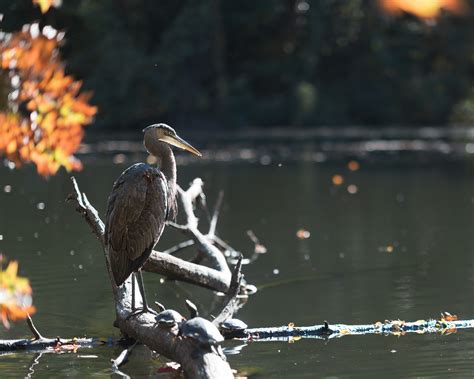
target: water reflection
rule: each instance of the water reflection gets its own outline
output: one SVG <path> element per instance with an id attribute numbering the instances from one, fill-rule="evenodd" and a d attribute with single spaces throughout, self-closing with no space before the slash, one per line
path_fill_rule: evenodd
<path id="1" fill-rule="evenodd" d="M 245 267 L 246 279 L 260 289 L 237 316 L 251 326 L 310 325 L 323 322 L 365 323 L 399 318 L 409 320 L 439 316 L 439 311 L 449 311 L 464 319 L 474 317 L 474 306 L 468 297 L 474 287 L 473 185 L 474 177 L 470 163 L 443 166 L 378 164 L 361 160 L 359 170 L 350 170 L 346 163 L 287 162 L 281 165 L 272 161 L 268 165 L 236 164 L 188 165 L 180 168 L 180 183 L 184 185 L 197 175 L 205 181 L 208 200 L 212 205 L 221 188 L 225 194 L 218 230 L 219 235 L 250 258 L 255 247 L 246 234 L 251 229 L 269 251 Z M 110 290 L 100 246 L 83 221 L 65 201 L 71 187 L 68 175 L 63 173 L 46 181 L 39 179 L 30 167 L 16 171 L 0 168 L 0 252 L 20 261 L 20 275 L 30 277 L 38 310 L 34 320 L 44 335 L 109 337 L 118 335 L 112 324 L 114 313 Z M 319 376 L 347 376 L 380 377 L 390 367 L 394 376 L 471 375 L 474 346 L 474 333 L 465 331 L 451 336 L 407 336 L 399 339 L 376 336 L 355 337 L 331 342 L 301 341 L 291 344 L 278 342 L 261 344 L 251 343 L 239 354 L 229 355 L 230 363 L 241 371 L 259 373 L 266 377 L 297 377 L 315 373 Z M 35 376 L 57 375 L 109 376 L 109 360 L 120 352 L 116 349 L 101 347 L 82 354 L 98 355 L 97 359 L 81 359 L 70 354 L 43 356 L 35 368 Z M 112 183 L 129 162 L 146 158 L 141 156 L 128 159 L 121 165 L 99 160 L 87 162 L 86 170 L 76 176 L 83 190 L 103 216 Z M 183 283 L 161 282 L 157 276 L 148 274 L 145 279 L 151 301 L 155 298 L 185 314 L 184 299 L 192 297 L 201 309 L 218 308 L 214 295 Z M 135 353 L 123 371 L 132 376 L 152 375 L 160 364 L 144 349 Z M 14 376 L 25 376 L 33 358 L 27 353 L 0 358 L 0 371 Z M 179 233 L 168 229 L 158 247 L 163 250 L 183 239 Z M 9 331 L 0 331 L 1 339 L 29 335 L 27 327 L 20 322 Z M 310 231 L 310 238 L 300 240 L 296 235 L 299 228 Z M 344 185 L 334 185 L 332 179 L 336 173 L 344 177 Z M 357 186 L 356 193 L 347 192 L 350 184 Z"/>

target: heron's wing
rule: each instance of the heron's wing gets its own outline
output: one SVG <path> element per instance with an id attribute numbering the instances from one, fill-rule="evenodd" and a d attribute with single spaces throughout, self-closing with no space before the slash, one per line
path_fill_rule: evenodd
<path id="1" fill-rule="evenodd" d="M 167 204 L 167 191 L 166 182 L 163 175 L 160 171 L 145 164 L 136 164 L 127 169 L 117 180 L 109 197 L 106 221 L 106 228 L 105 235 L 113 272 L 117 285 L 121 284 L 131 273 L 139 268 L 145 261 L 162 233 L 165 223 Z"/>

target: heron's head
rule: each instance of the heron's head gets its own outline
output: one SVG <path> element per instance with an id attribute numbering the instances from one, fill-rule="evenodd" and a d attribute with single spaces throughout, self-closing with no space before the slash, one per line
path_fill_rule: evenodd
<path id="1" fill-rule="evenodd" d="M 187 142 L 177 135 L 174 129 L 168 125 L 163 123 L 151 125 L 143 129 L 145 141 L 150 140 L 156 140 L 167 143 L 171 145 L 187 151 L 200 157 L 203 155 L 199 151 Z"/>

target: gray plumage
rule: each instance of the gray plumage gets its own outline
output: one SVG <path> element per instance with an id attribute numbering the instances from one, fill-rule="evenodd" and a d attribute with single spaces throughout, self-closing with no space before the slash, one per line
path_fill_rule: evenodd
<path id="1" fill-rule="evenodd" d="M 176 212 L 176 165 L 173 153 L 169 145 L 170 144 L 189 151 L 194 154 L 200 156 L 199 151 L 180 138 L 172 128 L 165 124 L 155 124 L 144 129 L 144 145 L 148 152 L 157 158 L 159 169 L 144 163 L 135 164 L 123 172 L 115 183 L 108 200 L 108 204 L 105 227 L 105 241 L 115 282 L 119 286 L 125 281 L 132 272 L 138 271 L 149 257 L 153 248 L 161 236 L 167 219 L 174 219 Z"/>
<path id="2" fill-rule="evenodd" d="M 125 170 L 115 183 L 108 202 L 108 209 L 106 219 L 106 242 L 109 249 L 110 260 L 115 281 L 118 286 L 122 284 L 132 272 L 137 271 L 145 263 L 163 231 L 168 211 L 168 192 L 164 175 L 157 169 L 143 163 L 138 163 Z"/>

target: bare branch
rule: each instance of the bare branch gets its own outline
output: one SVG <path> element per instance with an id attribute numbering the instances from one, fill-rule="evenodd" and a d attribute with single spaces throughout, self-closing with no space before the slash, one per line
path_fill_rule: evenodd
<path id="1" fill-rule="evenodd" d="M 217 235 L 213 235 L 212 238 L 213 242 L 222 249 L 231 253 L 232 256 L 238 256 L 242 254 L 242 253 L 237 250 L 236 250 L 231 246 L 219 237 Z"/>
<path id="2" fill-rule="evenodd" d="M 203 193 L 203 187 L 204 183 L 201 178 L 196 178 L 190 183 L 190 187 L 186 190 L 187 198 L 188 196 L 192 203 L 193 202 Z"/>
<path id="3" fill-rule="evenodd" d="M 167 276 L 171 279 L 183 281 L 187 282 L 217 291 L 226 292 L 229 288 L 231 278 L 227 275 L 217 270 L 213 269 L 197 264 L 185 261 L 171 255 L 155 251 L 153 251 L 150 257 L 144 266 L 144 270 Z"/>
<path id="4" fill-rule="evenodd" d="M 185 226 L 174 223 L 170 223 L 168 224 L 180 230 L 194 240 L 197 245 L 197 249 L 205 255 L 208 260 L 211 267 L 221 272 L 230 277 L 231 274 L 225 258 L 218 248 L 213 245 L 208 238 L 199 231 L 198 226 L 198 218 L 195 216 L 193 208 L 193 202 L 202 191 L 203 181 L 197 177 L 191 184 L 190 188 L 186 192 L 178 185 L 178 191 L 185 216 L 186 214 L 187 223 Z"/>
<path id="5" fill-rule="evenodd" d="M 42 350 L 53 347 L 58 349 L 58 351 L 65 351 L 63 349 L 69 347 L 73 348 L 84 347 L 92 347 L 95 343 L 94 339 L 90 338 L 81 338 L 63 339 L 58 337 L 56 338 L 46 338 L 45 337 L 38 339 L 20 339 L 4 340 L 0 340 L 0 351 L 29 350 Z"/>
<path id="6" fill-rule="evenodd" d="M 241 272 L 242 262 L 242 254 L 238 259 L 233 271 L 232 276 L 231 283 L 224 302 L 224 306 L 222 310 L 219 314 L 212 322 L 218 327 L 222 322 L 232 317 L 234 313 L 237 309 L 237 297 L 240 290 L 240 286 L 243 276 Z"/>
<path id="7" fill-rule="evenodd" d="M 344 324 L 330 324 L 326 321 L 321 325 L 305 326 L 299 327 L 292 324 L 286 326 L 245 329 L 245 333 L 254 341 L 266 341 L 273 340 L 286 341 L 296 337 L 307 338 L 317 338 L 321 339 L 336 338 L 353 335 L 366 335 L 370 334 L 381 335 L 393 335 L 402 336 L 409 333 L 424 334 L 429 334 L 434 333 L 445 334 L 462 329 L 474 329 L 474 320 L 457 320 L 449 321 L 442 319 L 439 320 L 430 319 L 411 322 L 400 320 L 386 320 L 383 322 L 377 322 L 373 324 L 352 325 Z"/>
<path id="8" fill-rule="evenodd" d="M 97 211 L 89 202 L 85 194 L 81 193 L 78 186 L 77 182 L 74 177 L 70 177 L 73 183 L 74 193 L 69 194 L 66 200 L 75 203 L 77 211 L 82 214 L 88 224 L 93 232 L 99 240 L 104 247 L 104 234 L 105 226 L 99 216 Z"/>
<path id="9" fill-rule="evenodd" d="M 211 238 L 215 235 L 216 231 L 217 223 L 221 206 L 222 204 L 224 193 L 223 191 L 220 191 L 217 199 L 212 218 L 211 218 L 209 231 L 207 235 Z"/>
<path id="10" fill-rule="evenodd" d="M 62 339 L 58 337 L 54 338 L 49 338 L 43 337 L 34 324 L 29 314 L 27 316 L 26 322 L 34 337 L 33 339 L 22 339 L 4 340 L 0 340 L 0 351 L 29 350 L 41 350 L 50 347 L 55 347 L 59 351 L 66 346 L 72 346 L 81 347 L 79 346 L 89 347 L 94 344 L 94 340 L 90 338 L 84 338 Z"/>
<path id="11" fill-rule="evenodd" d="M 70 177 L 73 183 L 74 193 L 69 194 L 66 201 L 72 202 L 76 204 L 76 211 L 81 213 L 93 232 L 101 243 L 104 253 L 108 275 L 113 289 L 114 298 L 117 299 L 117 287 L 114 280 L 109 257 L 106 247 L 104 237 L 105 229 L 105 225 L 100 218 L 96 209 L 89 202 L 85 194 L 80 192 L 78 184 L 74 177 Z"/>

